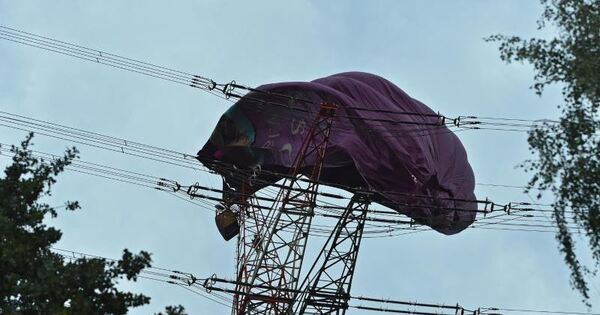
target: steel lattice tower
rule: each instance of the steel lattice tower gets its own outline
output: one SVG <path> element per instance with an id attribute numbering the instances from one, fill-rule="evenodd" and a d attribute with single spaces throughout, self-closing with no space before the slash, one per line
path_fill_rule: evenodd
<path id="1" fill-rule="evenodd" d="M 205 283 L 204 287 L 234 294 L 232 315 L 253 314 L 345 314 L 350 296 L 350 290 L 371 197 L 368 193 L 357 193 L 351 199 L 304 278 L 300 280 L 300 272 L 303 265 L 305 251 L 318 194 L 319 180 L 337 106 L 324 102 L 317 114 L 292 165 L 290 175 L 285 178 L 272 207 L 262 207 L 258 201 L 262 198 L 247 193 L 251 188 L 245 183 L 235 195 L 237 199 L 234 203 L 240 205 L 240 232 L 238 236 L 236 280 L 232 281 L 214 277 Z M 224 284 L 234 284 L 235 288 L 219 288 L 213 286 L 218 282 Z M 301 176 L 307 176 L 308 180 L 300 180 Z"/>
<path id="2" fill-rule="evenodd" d="M 278 314 L 287 313 L 292 307 L 296 293 L 306 245 L 315 208 L 321 170 L 327 147 L 337 106 L 327 103 L 322 103 L 292 166 L 291 176 L 286 178 L 272 208 L 266 211 L 258 207 L 251 196 L 241 210 L 242 221 L 241 232 L 238 239 L 237 283 L 236 289 L 239 293 L 234 296 L 234 314 Z M 308 174 L 308 185 L 300 181 L 301 173 Z"/>

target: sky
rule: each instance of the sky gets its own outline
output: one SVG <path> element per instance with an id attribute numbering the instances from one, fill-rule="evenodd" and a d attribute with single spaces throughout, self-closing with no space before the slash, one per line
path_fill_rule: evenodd
<path id="1" fill-rule="evenodd" d="M 536 30 L 541 7 L 537 1 L 510 0 L 506 1 L 260 1 L 12 1 L 0 0 L 0 24 L 208 77 L 218 82 L 234 81 L 251 86 L 283 81 L 306 81 L 342 71 L 364 71 L 381 75 L 430 107 L 449 116 L 468 115 L 533 119 L 557 117 L 556 105 L 560 103 L 560 90 L 552 88 L 539 98 L 530 88 L 534 74 L 530 66 L 502 63 L 495 43 L 484 42 L 484 37 L 500 33 L 527 37 L 548 36 L 549 32 Z M 425 302 L 456 304 L 465 306 L 587 311 L 569 284 L 569 275 L 552 233 L 513 232 L 470 229 L 453 236 L 425 232 L 388 238 L 367 239 L 363 242 L 352 288 L 352 294 Z M 198 90 L 0 40 L 0 110 L 193 154 L 204 144 L 222 113 L 230 106 L 228 102 Z M 191 272 L 200 276 L 233 277 L 235 242 L 223 242 L 214 225 L 214 213 L 160 192 L 65 171 L 47 202 L 60 205 L 64 200 L 79 200 L 84 209 L 48 221 L 65 233 L 57 247 L 108 257 L 118 257 L 122 249 L 151 251 L 155 266 Z M 466 149 L 478 183 L 525 185 L 529 177 L 517 165 L 530 157 L 524 133 L 489 131 L 467 131 L 458 134 Z M 141 280 L 135 283 L 121 283 L 121 287 L 152 296 L 152 304 L 132 310 L 130 314 L 147 314 L 160 311 L 166 305 L 183 304 L 190 314 L 229 314 L 229 309 L 179 288 L 156 282 Z M 216 186 L 220 179 L 204 174 L 81 146 L 81 159 L 139 172 Z M 504 202 L 516 200 L 529 201 L 529 197 L 517 189 L 477 186 L 476 196 Z M 73 144 L 36 136 L 36 150 L 59 154 Z M 26 134 L 0 126 L 0 142 L 17 144 Z M 600 290 L 591 288 L 593 311 L 600 312 Z M 347 314 L 373 314 L 365 311 L 351 310 Z"/>

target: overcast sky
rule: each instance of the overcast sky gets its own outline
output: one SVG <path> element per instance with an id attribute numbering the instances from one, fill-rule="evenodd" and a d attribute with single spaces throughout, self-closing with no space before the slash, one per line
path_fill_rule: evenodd
<path id="1" fill-rule="evenodd" d="M 495 43 L 486 43 L 483 38 L 496 33 L 521 35 L 526 37 L 542 35 L 535 26 L 542 9 L 537 1 L 284 1 L 121 1 L 0 1 L 0 24 L 202 75 L 223 82 L 233 80 L 254 87 L 268 82 L 309 80 L 335 73 L 355 70 L 380 74 L 435 110 L 450 116 L 469 115 L 534 119 L 555 117 L 561 93 L 551 89 L 540 99 L 530 89 L 533 73 L 529 66 L 502 64 Z M 426 232 L 390 238 L 366 239 L 361 249 L 352 294 L 462 305 L 469 307 L 489 306 L 562 310 L 585 310 L 578 294 L 569 287 L 569 273 L 558 252 L 553 233 L 512 232 L 469 229 L 455 236 Z M 0 40 L 0 110 L 15 113 L 192 154 L 204 144 L 228 102 L 201 91 Z M 79 200 L 84 208 L 74 213 L 63 213 L 52 222 L 65 232 L 58 247 L 116 258 L 123 248 L 153 252 L 154 265 L 209 276 L 214 273 L 231 278 L 234 271 L 234 242 L 223 242 L 214 225 L 213 213 L 157 191 L 69 172 L 61 176 L 50 201 L 59 205 L 63 200 Z M 458 134 L 466 148 L 478 183 L 524 185 L 529 177 L 515 166 L 529 157 L 525 133 L 489 131 L 467 131 Z M 167 304 L 183 304 L 191 314 L 228 314 L 230 310 L 177 287 L 144 280 L 123 287 L 152 296 L 152 303 L 130 313 L 147 314 L 161 310 Z M 81 146 L 81 159 L 150 174 L 179 179 L 188 184 L 198 181 L 210 185 L 219 185 L 219 178 Z M 487 197 L 497 201 L 530 201 L 528 196 L 515 189 L 479 186 L 475 192 L 480 199 Z M 71 144 L 37 137 L 35 141 L 37 149 L 58 154 Z M 17 143 L 26 135 L 0 126 L 0 143 Z M 600 311 L 600 292 L 594 287 L 591 292 L 595 312 Z M 372 314 L 351 309 L 347 314 Z"/>

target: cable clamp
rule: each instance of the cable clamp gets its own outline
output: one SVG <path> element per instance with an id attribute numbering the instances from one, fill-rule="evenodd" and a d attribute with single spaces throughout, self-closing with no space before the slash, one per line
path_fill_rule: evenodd
<path id="1" fill-rule="evenodd" d="M 216 284 L 216 274 L 214 274 L 209 278 L 208 278 L 204 281 L 203 286 L 205 289 L 207 293 L 211 293 L 212 289 L 211 291 L 212 287 Z"/>
<path id="2" fill-rule="evenodd" d="M 215 89 L 217 85 L 217 83 L 211 79 L 210 80 L 210 81 L 208 85 L 207 86 L 208 90 L 211 91 Z"/>
<path id="3" fill-rule="evenodd" d="M 252 174 L 251 174 L 248 182 L 249 186 L 253 187 L 254 185 L 254 184 L 260 175 L 262 168 L 260 164 L 256 164 L 252 169 Z"/>
<path id="4" fill-rule="evenodd" d="M 512 203 L 510 202 L 506 205 L 505 205 L 503 210 L 508 214 L 510 215 L 511 213 L 512 207 Z"/>
<path id="5" fill-rule="evenodd" d="M 456 117 L 458 118 L 453 119 L 453 123 L 456 127 L 460 127 L 461 121 L 461 116 Z"/>
<path id="6" fill-rule="evenodd" d="M 234 80 L 229 83 L 225 84 L 222 89 L 222 93 L 224 94 L 226 99 L 229 99 L 233 94 L 232 92 L 235 90 L 236 84 L 235 80 Z"/>
<path id="7" fill-rule="evenodd" d="M 484 213 L 484 217 L 486 217 L 487 213 L 491 213 L 494 209 L 494 205 L 496 205 L 486 197 L 484 204 L 484 210 L 483 208 Z M 489 210 L 488 208 L 489 205 Z"/>
<path id="8" fill-rule="evenodd" d="M 438 112 L 437 115 L 438 120 L 437 124 L 440 126 L 444 126 L 446 122 L 446 117 Z"/>
<path id="9" fill-rule="evenodd" d="M 190 277 L 186 282 L 188 286 L 192 286 L 192 285 L 197 283 L 198 279 L 199 278 L 196 278 L 193 274 L 189 274 L 189 278 Z"/>
<path id="10" fill-rule="evenodd" d="M 199 189 L 199 184 L 197 181 L 196 183 L 188 188 L 187 193 L 190 198 L 191 199 L 193 200 L 196 195 L 196 194 Z"/>

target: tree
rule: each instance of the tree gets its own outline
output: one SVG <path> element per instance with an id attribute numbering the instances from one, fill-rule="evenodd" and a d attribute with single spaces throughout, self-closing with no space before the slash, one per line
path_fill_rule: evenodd
<path id="1" fill-rule="evenodd" d="M 520 166 L 532 174 L 527 190 L 537 187 L 541 191 L 551 191 L 555 197 L 553 217 L 558 227 L 557 238 L 560 250 L 571 272 L 571 285 L 580 292 L 585 303 L 589 306 L 589 291 L 588 280 L 597 273 L 600 262 L 600 119 L 597 112 L 600 104 L 600 0 L 541 0 L 544 10 L 538 22 L 539 29 L 552 25 L 557 31 L 555 38 L 543 39 L 539 38 L 525 39 L 515 36 L 493 35 L 486 40 L 500 43 L 501 59 L 507 62 L 524 62 L 532 64 L 535 72 L 533 88 L 539 96 L 548 85 L 557 85 L 562 88 L 563 102 L 558 106 L 562 114 L 557 122 L 545 122 L 533 128 L 528 135 L 529 150 L 537 157 L 527 161 Z M 594 261 L 593 266 L 582 263 L 575 249 L 576 241 L 569 226 L 574 225 L 585 235 Z"/>
<path id="2" fill-rule="evenodd" d="M 165 310 L 165 314 L 164 315 L 187 315 L 187 313 L 185 311 L 183 306 L 179 305 L 177 306 L 167 306 Z M 161 312 L 154 315 L 163 315 Z"/>
<path id="3" fill-rule="evenodd" d="M 77 157 L 78 151 L 74 148 L 68 149 L 62 158 L 49 161 L 35 157 L 29 149 L 33 135 L 31 134 L 22 142 L 20 147 L 12 147 L 12 164 L 5 169 L 5 177 L 0 179 L 0 314 L 126 314 L 129 308 L 149 304 L 150 298 L 144 295 L 120 291 L 115 287 L 119 280 L 124 279 L 136 281 L 139 273 L 151 264 L 150 254 L 144 251 L 134 255 L 126 248 L 120 261 L 113 261 L 97 258 L 83 258 L 67 260 L 52 251 L 51 246 L 62 238 L 62 232 L 46 225 L 43 221 L 46 217 L 57 217 L 57 210 L 44 203 L 40 199 L 51 194 L 51 188 L 56 182 L 56 177 Z M 186 315 L 182 306 L 166 308 L 166 315 Z M 65 209 L 73 211 L 79 208 L 78 202 L 66 202 Z"/>

